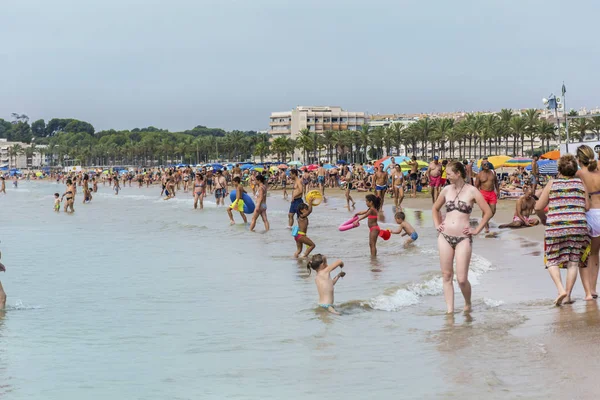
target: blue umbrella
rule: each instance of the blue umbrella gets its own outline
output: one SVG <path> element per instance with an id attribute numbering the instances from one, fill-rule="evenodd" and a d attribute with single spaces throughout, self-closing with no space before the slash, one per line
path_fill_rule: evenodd
<path id="1" fill-rule="evenodd" d="M 337 164 L 341 164 L 343 165 L 347 164 L 347 161 L 343 160 L 337 160 Z"/>
<path id="2" fill-rule="evenodd" d="M 557 162 L 556 160 L 539 160 L 538 162 L 538 166 L 540 174 L 545 175 L 558 175 Z M 530 165 L 525 168 L 525 169 L 529 171 L 531 171 L 531 165 Z"/>
<path id="3" fill-rule="evenodd" d="M 249 164 L 244 164 L 240 166 L 241 170 L 243 170 L 250 169 L 254 167 L 254 164 L 251 164 L 247 163 Z"/>
<path id="4" fill-rule="evenodd" d="M 323 167 L 325 170 L 329 170 L 335 168 L 333 165 L 329 164 L 324 164 Z"/>
<path id="5" fill-rule="evenodd" d="M 219 170 L 223 169 L 223 165 L 216 163 L 212 163 L 214 164 L 210 164 L 208 165 L 214 169 L 212 170 Z"/>
<path id="6" fill-rule="evenodd" d="M 367 167 L 366 169 L 365 167 L 365 172 L 369 174 L 373 174 L 375 171 L 373 167 Z"/>

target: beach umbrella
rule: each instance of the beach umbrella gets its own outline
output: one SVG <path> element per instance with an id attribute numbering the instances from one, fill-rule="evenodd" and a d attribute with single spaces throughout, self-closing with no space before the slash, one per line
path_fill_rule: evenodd
<path id="1" fill-rule="evenodd" d="M 525 167 L 531 164 L 532 160 L 533 159 L 522 157 L 517 157 L 509 160 L 504 163 L 505 168 L 506 167 Z"/>
<path id="2" fill-rule="evenodd" d="M 418 166 L 420 168 L 425 168 L 429 166 L 429 163 L 426 162 L 421 160 L 417 160 Z M 406 162 L 405 160 L 404 162 L 400 163 L 401 168 L 403 169 L 407 168 L 411 168 Z"/>
<path id="3" fill-rule="evenodd" d="M 379 160 L 374 163 L 374 167 L 377 168 L 381 165 L 383 165 L 385 169 L 386 168 L 391 164 L 392 160 L 393 159 L 396 164 L 400 164 L 408 160 L 410 160 L 410 158 L 405 156 L 389 156 L 383 158 Z"/>
<path id="4" fill-rule="evenodd" d="M 343 160 L 337 160 L 336 164 L 340 164 L 343 165 L 347 164 L 347 161 Z"/>
<path id="5" fill-rule="evenodd" d="M 44 174 L 41 172 L 37 172 L 34 174 L 38 177 L 42 176 Z"/>
<path id="6" fill-rule="evenodd" d="M 264 167 L 260 166 L 252 166 L 254 167 L 250 168 L 251 171 L 255 171 L 262 172 L 264 171 Z"/>
<path id="7" fill-rule="evenodd" d="M 539 161 L 538 162 L 538 166 L 540 174 L 545 175 L 557 175 L 558 173 L 557 161 L 555 160 L 541 160 Z M 525 168 L 527 171 L 531 171 L 531 165 L 530 165 Z"/>
<path id="8" fill-rule="evenodd" d="M 511 157 L 502 155 L 500 156 L 492 156 L 488 157 L 488 161 L 492 164 L 493 168 L 491 169 L 498 168 L 504 166 L 507 161 L 512 159 Z M 482 159 L 479 159 L 477 163 L 477 168 L 481 168 Z"/>
<path id="9" fill-rule="evenodd" d="M 553 150 L 555 151 L 550 151 L 546 153 L 541 156 L 542 159 L 557 160 L 560 158 L 560 151 L 558 150 Z"/>
<path id="10" fill-rule="evenodd" d="M 330 170 L 336 167 L 330 164 L 324 164 L 323 168 L 326 170 Z"/>
<path id="11" fill-rule="evenodd" d="M 248 164 L 244 164 L 240 166 L 241 171 L 242 170 L 250 169 L 255 166 L 253 165 L 255 164 L 251 164 L 247 163 Z"/>
<path id="12" fill-rule="evenodd" d="M 315 164 L 310 164 L 312 165 L 307 166 L 307 170 L 310 172 L 317 170 L 319 167 L 319 166 Z"/>
<path id="13" fill-rule="evenodd" d="M 369 174 L 373 174 L 375 171 L 376 170 L 372 167 L 368 167 L 364 168 L 365 172 Z"/>
<path id="14" fill-rule="evenodd" d="M 289 167 L 285 164 L 281 164 L 276 168 L 282 169 L 286 169 Z"/>
<path id="15" fill-rule="evenodd" d="M 223 165 L 216 163 L 212 163 L 214 164 L 208 164 L 209 166 L 213 168 L 213 170 L 219 170 L 223 169 Z"/>
<path id="16" fill-rule="evenodd" d="M 287 164 L 289 166 L 298 167 L 304 165 L 299 161 L 292 161 Z"/>

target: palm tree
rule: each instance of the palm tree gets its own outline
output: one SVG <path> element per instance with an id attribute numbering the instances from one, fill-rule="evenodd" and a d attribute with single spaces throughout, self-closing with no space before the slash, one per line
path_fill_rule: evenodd
<path id="1" fill-rule="evenodd" d="M 579 141 L 583 141 L 585 138 L 586 134 L 590 129 L 591 125 L 588 120 L 584 118 L 579 118 L 581 119 L 575 119 L 571 125 L 570 123 L 570 128 L 577 134 L 575 135 Z"/>
<path id="2" fill-rule="evenodd" d="M 518 116 L 513 116 L 510 121 L 509 125 L 512 135 L 514 139 L 513 146 L 513 152 L 516 156 L 517 152 L 516 146 L 518 138 L 522 138 L 525 134 L 527 130 L 527 122 L 524 117 Z"/>
<path id="3" fill-rule="evenodd" d="M 448 141 L 451 149 L 453 148 L 454 144 L 452 141 L 449 141 L 449 133 L 453 130 L 454 124 L 454 120 L 450 118 L 444 118 L 437 121 L 435 125 L 433 131 L 434 129 L 435 136 L 440 145 L 440 149 L 442 147 L 442 143 Z"/>
<path id="4" fill-rule="evenodd" d="M 362 160 L 364 163 L 367 159 L 367 148 L 369 144 L 370 125 L 366 124 L 365 124 L 361 126 L 361 130 L 359 131 L 360 137 L 360 144 L 362 145 L 363 151 L 363 156 Z"/>
<path id="5" fill-rule="evenodd" d="M 22 154 L 23 150 L 22 146 L 18 144 L 14 144 L 13 146 L 9 147 L 8 154 L 9 152 L 9 160 L 12 160 L 14 157 L 14 166 L 16 169 L 17 160 L 18 156 Z"/>
<path id="6" fill-rule="evenodd" d="M 432 120 L 427 117 L 423 119 L 421 119 L 411 126 L 414 126 L 415 133 L 417 134 L 419 142 L 421 140 L 421 154 L 425 157 L 427 157 L 427 150 L 430 138 L 430 135 L 433 131 L 434 127 Z M 434 150 L 432 147 L 432 151 Z"/>
<path id="7" fill-rule="evenodd" d="M 395 145 L 397 154 L 400 154 L 400 148 L 402 144 L 403 140 L 403 135 L 402 135 L 404 128 L 405 130 L 405 125 L 404 125 L 400 123 L 394 123 L 389 126 L 390 132 L 390 136 L 391 142 Z"/>
<path id="8" fill-rule="evenodd" d="M 551 123 L 546 120 L 540 120 L 536 127 L 536 135 L 542 142 L 542 149 L 544 149 L 544 142 L 548 143 L 548 146 L 546 147 L 546 151 L 549 151 L 549 144 L 550 140 L 552 140 L 556 138 L 555 126 Z"/>
<path id="9" fill-rule="evenodd" d="M 600 116 L 594 116 L 596 117 L 591 117 L 589 120 L 589 130 L 590 130 L 596 135 L 596 139 L 600 141 Z"/>
<path id="10" fill-rule="evenodd" d="M 335 143 L 334 139 L 335 131 L 328 130 L 323 133 L 322 138 L 324 143 L 327 148 L 327 157 L 330 163 L 331 161 L 332 163 L 333 155 L 333 147 Z"/>
<path id="11" fill-rule="evenodd" d="M 498 134 L 500 123 L 499 117 L 495 114 L 491 114 L 483 116 L 483 128 L 484 150 L 484 154 L 487 155 L 487 141 L 491 139 L 492 141 L 496 139 Z M 490 153 L 492 150 L 492 143 L 490 143 L 489 147 Z"/>
<path id="12" fill-rule="evenodd" d="M 531 153 L 533 156 L 534 148 L 534 140 L 536 132 L 536 127 L 539 121 L 539 111 L 535 109 L 529 109 L 525 111 L 524 116 L 527 124 L 527 128 L 526 133 L 530 138 L 531 146 Z"/>
<path id="13" fill-rule="evenodd" d="M 371 149 L 371 153 L 374 159 L 378 159 L 382 157 L 383 153 L 384 138 L 385 134 L 384 128 L 380 126 L 375 128 L 371 133 L 370 137 Z"/>
<path id="14" fill-rule="evenodd" d="M 310 137 L 310 133 L 308 134 L 302 135 L 297 139 L 296 144 L 298 148 L 302 149 L 303 153 L 303 158 L 305 164 L 306 162 L 308 157 L 307 156 L 308 152 L 314 147 L 314 144 Z"/>

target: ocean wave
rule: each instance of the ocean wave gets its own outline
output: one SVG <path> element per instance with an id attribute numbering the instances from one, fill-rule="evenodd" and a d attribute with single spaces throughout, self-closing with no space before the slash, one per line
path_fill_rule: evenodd
<path id="1" fill-rule="evenodd" d="M 5 309 L 6 311 L 25 310 L 36 310 L 45 308 L 43 306 L 35 305 L 26 305 L 20 300 L 16 300 L 14 304 L 15 305 L 7 305 Z"/>
<path id="2" fill-rule="evenodd" d="M 374 309 L 384 311 L 397 311 L 403 308 L 420 303 L 422 297 L 429 296 L 436 296 L 443 293 L 443 283 L 441 275 L 436 273 L 435 275 L 427 277 L 424 281 L 414 283 L 410 283 L 400 288 L 386 292 L 369 300 L 365 303 Z M 493 269 L 491 262 L 480 256 L 473 254 L 470 267 L 469 279 L 472 286 L 479 284 L 481 275 Z M 495 303 L 492 299 L 490 302 L 485 304 L 491 307 L 496 307 L 500 305 Z M 456 283 L 456 278 L 455 276 L 454 289 L 455 293 L 459 293 L 460 289 Z"/>

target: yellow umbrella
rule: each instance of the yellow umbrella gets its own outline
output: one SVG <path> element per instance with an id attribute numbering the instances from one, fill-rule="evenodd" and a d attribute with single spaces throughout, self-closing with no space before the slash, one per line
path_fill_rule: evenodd
<path id="1" fill-rule="evenodd" d="M 418 166 L 419 168 L 423 168 L 428 167 L 429 163 L 426 162 L 421 160 L 417 160 Z M 402 169 L 406 169 L 411 167 L 405 162 L 399 164 Z"/>
<path id="2" fill-rule="evenodd" d="M 44 174 L 41 172 L 37 172 L 34 174 L 38 177 L 42 176 Z"/>
<path id="3" fill-rule="evenodd" d="M 511 159 L 512 159 L 512 157 L 501 155 L 499 156 L 492 156 L 488 157 L 488 161 L 496 168 L 503 167 L 506 162 Z M 477 164 L 478 168 L 481 168 L 482 159 L 480 159 Z"/>

